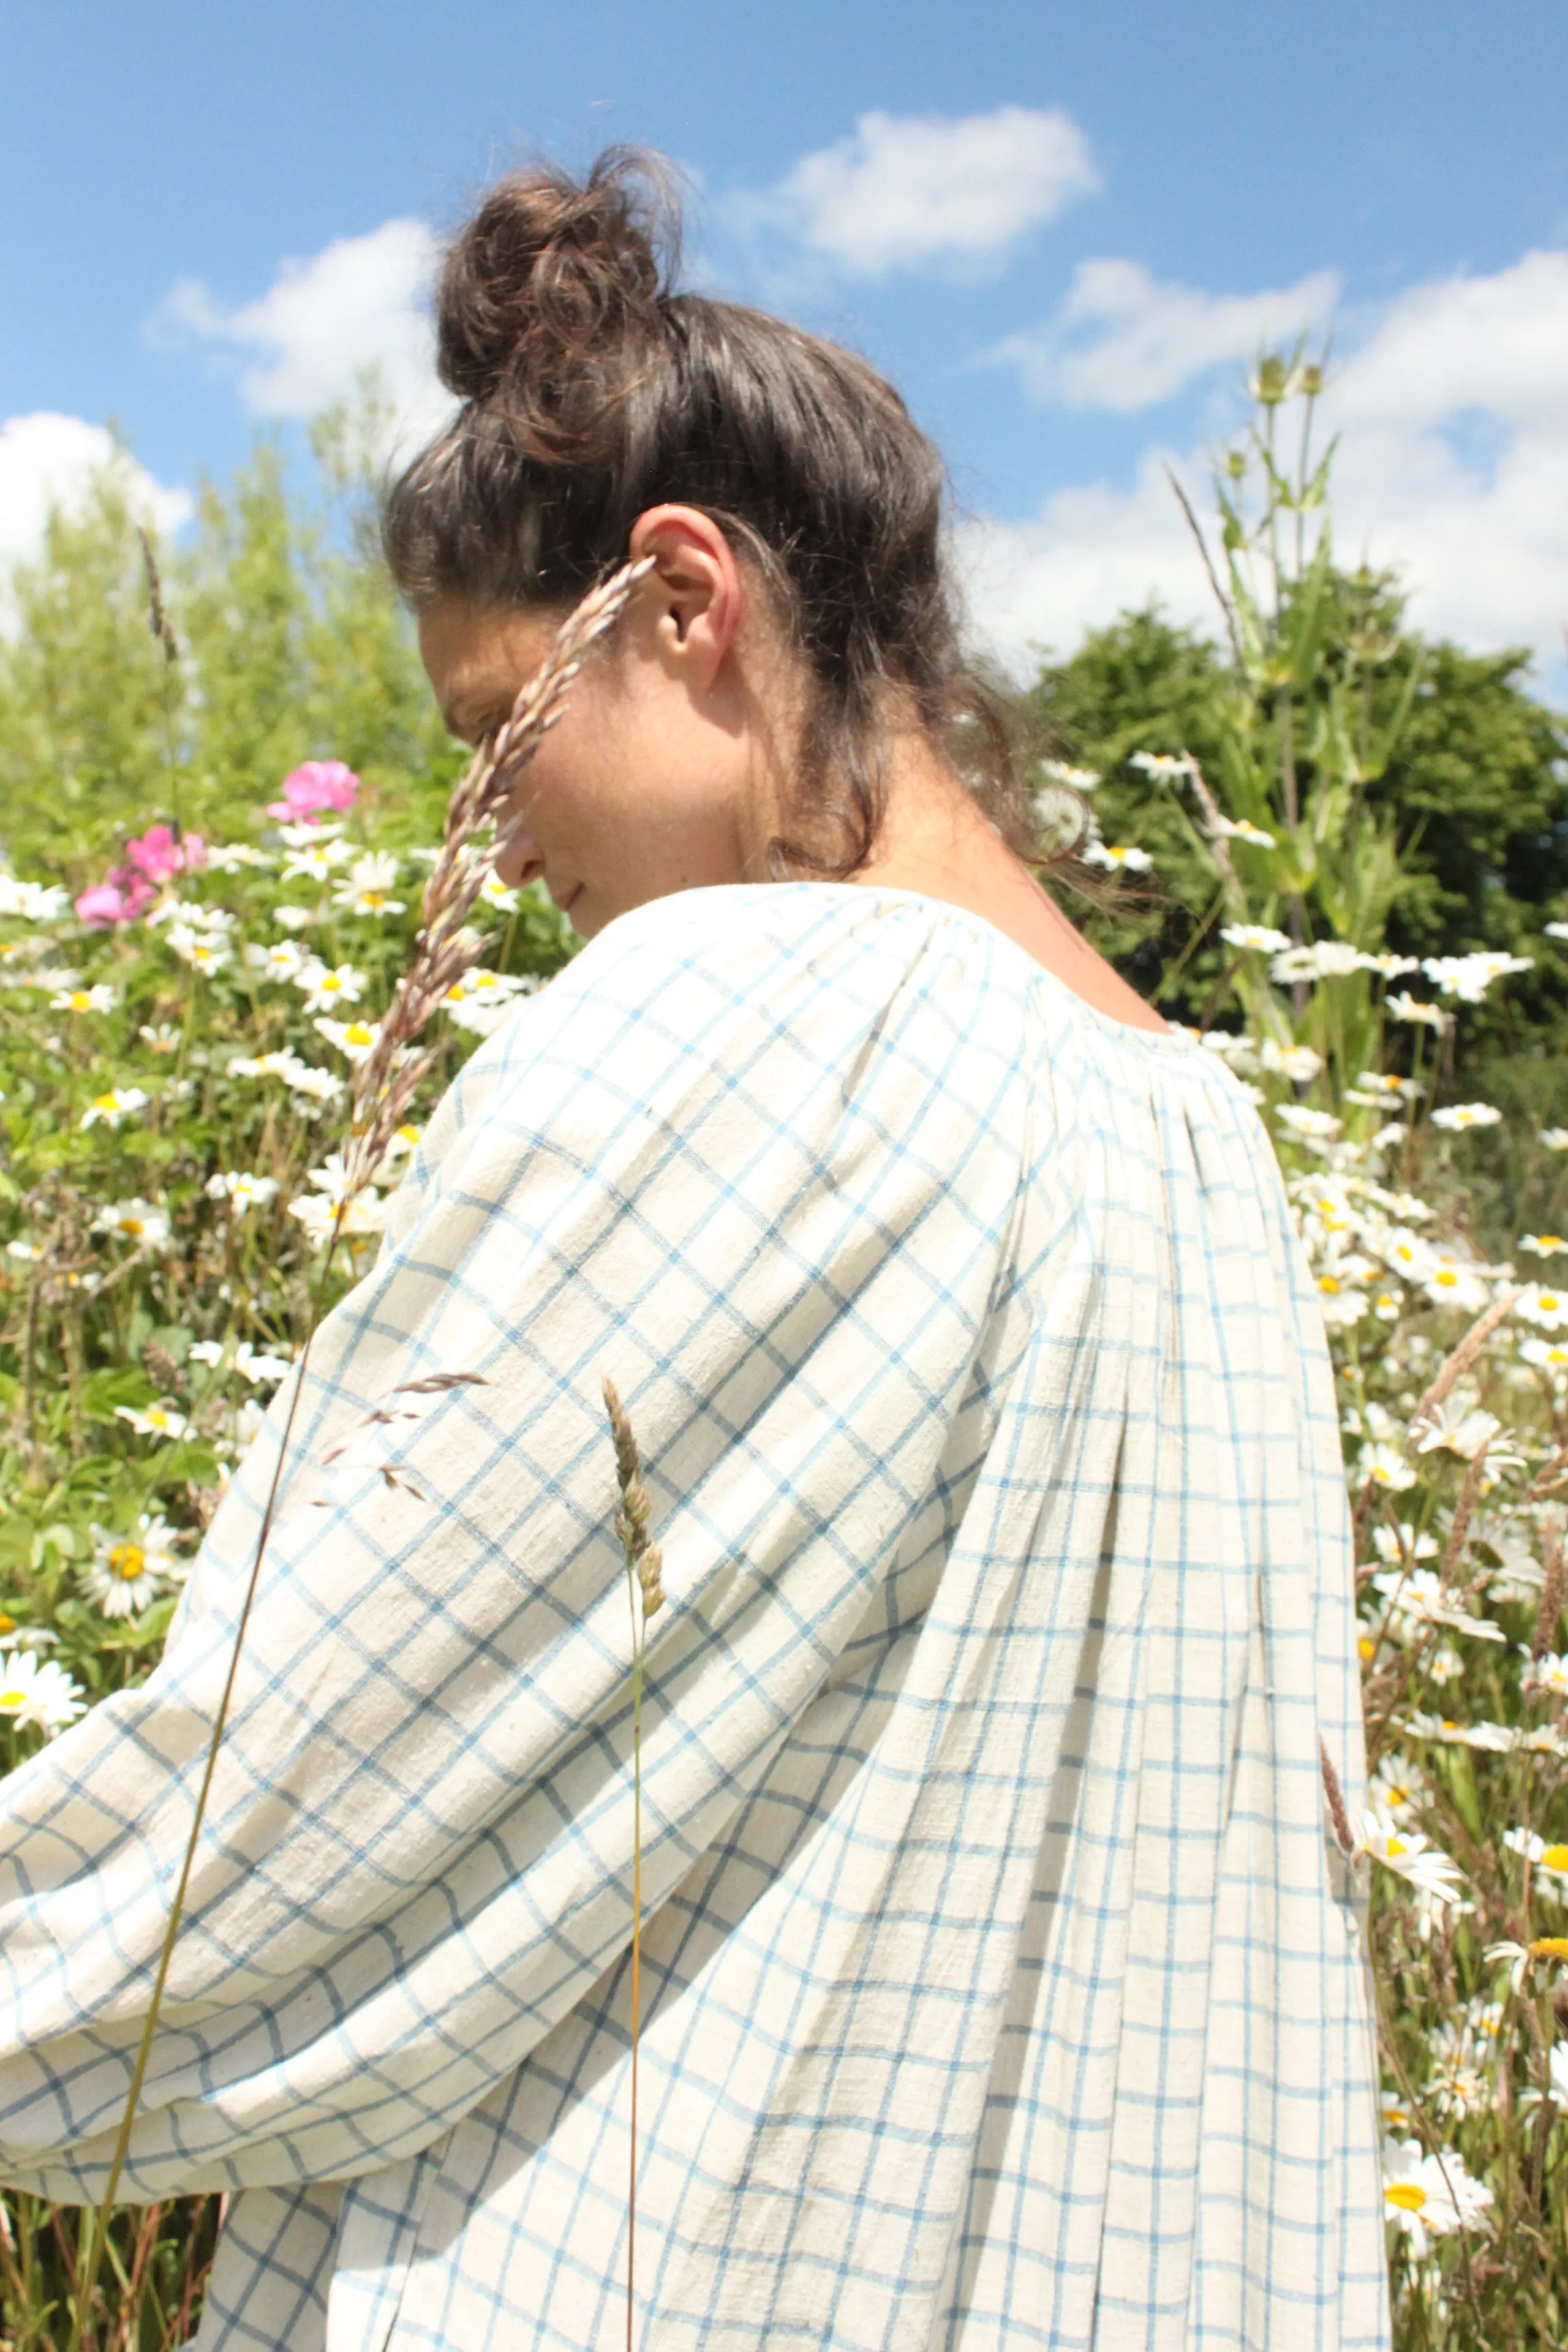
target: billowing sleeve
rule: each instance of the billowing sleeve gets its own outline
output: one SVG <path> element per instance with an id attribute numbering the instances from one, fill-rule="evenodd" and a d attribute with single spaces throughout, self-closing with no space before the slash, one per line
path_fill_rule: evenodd
<path id="1" fill-rule="evenodd" d="M 1019 1179 L 1016 1072 L 987 1063 L 947 1002 L 946 969 L 913 921 L 758 924 L 735 891 L 668 900 L 622 919 L 479 1052 L 437 1114 L 376 1268 L 323 1325 L 312 1351 L 130 2153 L 130 2198 L 363 2175 L 423 2149 L 507 2076 L 626 1948 L 631 1927 L 631 1623 L 601 1376 L 617 1383 L 645 1453 L 668 1598 L 649 1626 L 644 1770 L 644 1902 L 651 1909 L 714 1843 L 869 1612 L 965 1398 Z M 0 1787 L 0 2175 L 64 2202 L 101 2194 L 279 1440 L 284 1394 L 212 1526 L 164 1662 L 143 1686 L 104 1702 Z"/>

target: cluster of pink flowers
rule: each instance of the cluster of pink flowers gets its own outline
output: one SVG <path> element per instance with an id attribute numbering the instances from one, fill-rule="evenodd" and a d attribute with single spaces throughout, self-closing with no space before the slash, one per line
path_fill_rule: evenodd
<path id="1" fill-rule="evenodd" d="M 155 901 L 161 887 L 181 872 L 200 870 L 206 862 L 202 836 L 187 833 L 177 838 L 167 824 L 152 826 L 143 836 L 126 842 L 124 859 L 104 880 L 87 888 L 75 900 L 75 910 L 80 920 L 105 928 L 137 919 Z"/>
<path id="2" fill-rule="evenodd" d="M 137 920 L 154 903 L 163 887 L 180 873 L 198 871 L 207 863 L 203 838 L 188 832 L 177 838 L 169 825 L 158 824 L 126 843 L 123 859 L 104 879 L 83 891 L 74 901 L 77 917 L 92 926 L 107 928 Z M 344 810 L 353 805 L 359 788 L 359 778 L 340 761 L 310 761 L 294 769 L 283 781 L 281 800 L 267 804 L 268 814 L 291 823 L 315 825 L 324 812 Z"/>
<path id="3" fill-rule="evenodd" d="M 268 814 L 289 822 L 315 824 L 323 812 L 347 809 L 353 804 L 359 787 L 359 778 L 340 761 L 310 761 L 296 768 L 284 780 L 281 801 L 267 804 Z"/>

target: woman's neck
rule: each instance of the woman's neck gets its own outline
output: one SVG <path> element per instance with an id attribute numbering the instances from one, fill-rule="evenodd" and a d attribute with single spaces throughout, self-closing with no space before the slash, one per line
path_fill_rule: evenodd
<path id="1" fill-rule="evenodd" d="M 857 884 L 909 890 L 952 904 L 987 920 L 1096 1010 L 1135 1028 L 1162 1033 L 1169 1026 L 1082 936 L 999 834 L 942 757 L 923 738 L 900 737 L 889 757 L 886 814 L 871 859 L 853 878 Z"/>

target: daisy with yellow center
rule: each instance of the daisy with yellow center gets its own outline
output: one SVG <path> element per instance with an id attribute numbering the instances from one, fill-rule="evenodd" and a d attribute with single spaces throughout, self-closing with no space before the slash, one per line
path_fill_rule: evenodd
<path id="1" fill-rule="evenodd" d="M 374 1048 L 380 1034 L 380 1024 L 358 1018 L 345 1022 L 324 1017 L 317 1018 L 313 1025 L 353 1063 L 363 1062 Z"/>
<path id="2" fill-rule="evenodd" d="M 84 1131 L 100 1123 L 117 1129 L 122 1118 L 137 1113 L 146 1106 L 149 1098 L 144 1091 L 135 1087 L 110 1088 L 95 1097 L 79 1123 Z"/>
<path id="3" fill-rule="evenodd" d="M 179 1565 L 174 1535 L 164 1520 L 142 1514 L 131 1534 L 120 1534 L 95 1525 L 91 1529 L 95 1555 L 93 1564 L 79 1575 L 85 1597 L 107 1618 L 127 1618 L 145 1609 L 178 1578 Z"/>
<path id="4" fill-rule="evenodd" d="M 1426 2259 L 1431 2238 L 1483 2226 L 1493 2200 L 1491 2191 L 1470 2175 L 1453 2149 L 1428 2155 L 1414 2137 L 1402 2142 L 1391 2137 L 1384 2143 L 1384 2217 L 1411 2240 L 1410 2251 L 1417 2262 Z"/>
<path id="5" fill-rule="evenodd" d="M 33 1651 L 20 1649 L 0 1656 L 0 1715 L 10 1718 L 17 1727 L 37 1726 L 51 1736 L 84 1712 L 85 1699 L 80 1685 L 54 1660 L 40 1660 Z"/>
<path id="6" fill-rule="evenodd" d="M 187 1427 L 186 1418 L 169 1404 L 158 1403 L 141 1409 L 123 1405 L 113 1408 L 118 1418 L 123 1418 L 139 1435 L 174 1440 L 184 1437 Z"/>

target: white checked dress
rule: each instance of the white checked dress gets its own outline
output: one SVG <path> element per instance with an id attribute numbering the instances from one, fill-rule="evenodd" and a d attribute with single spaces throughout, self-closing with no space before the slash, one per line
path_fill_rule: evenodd
<path id="1" fill-rule="evenodd" d="M 479 1052 L 430 1125 L 377 1265 L 320 1335 L 133 2141 L 127 2194 L 235 2193 L 200 2340 L 206 2352 L 595 2352 L 616 2340 L 625 2274 L 632 1809 L 627 1606 L 600 1374 L 618 1382 L 647 1456 L 669 1600 L 651 1626 L 645 1769 L 646 1945 L 637 2276 L 643 2352 L 981 2352 L 1023 2347 L 1331 2352 L 1387 2344 L 1373 2072 L 1356 1914 L 1322 1821 L 1320 1734 L 1356 1801 L 1362 1775 L 1336 1411 L 1320 1323 L 1260 1124 L 1214 1056 L 1096 1014 L 983 921 L 913 894 L 804 883 L 687 893 L 620 919 Z M 61 2201 L 100 2191 L 277 1441 L 278 1408 L 211 1530 L 163 1664 L 144 1687 L 104 1703 L 0 1787 L 0 2173 Z M 483 1382 L 398 1399 L 398 1383 L 459 1370 Z"/>

